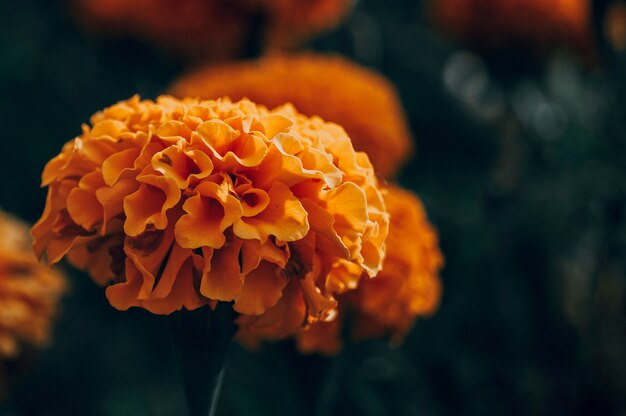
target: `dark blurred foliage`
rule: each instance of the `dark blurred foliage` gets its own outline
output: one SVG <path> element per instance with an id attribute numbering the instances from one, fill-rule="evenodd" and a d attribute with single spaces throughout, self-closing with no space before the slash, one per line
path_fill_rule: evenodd
<path id="1" fill-rule="evenodd" d="M 343 27 L 312 42 L 310 48 L 340 52 L 387 75 L 399 89 L 418 144 L 418 155 L 401 176 L 401 182 L 422 196 L 432 221 L 438 227 L 447 264 L 443 274 L 445 293 L 438 314 L 419 323 L 401 348 L 391 349 L 383 341 L 347 345 L 338 357 L 300 356 L 289 342 L 268 345 L 256 354 L 234 347 L 218 412 L 225 415 L 359 414 L 366 415 L 499 415 L 626 415 L 626 54 L 615 52 L 598 37 L 595 64 L 589 65 L 589 59 L 557 53 L 540 61 L 519 55 L 514 61 L 476 55 L 439 36 L 428 24 L 421 1 L 362 0 Z M 0 97 L 5 155 L 0 166 L 0 203 L 5 210 L 34 222 L 43 208 L 45 195 L 39 187 L 39 174 L 46 161 L 75 135 L 93 112 L 136 93 L 154 99 L 184 67 L 174 59 L 132 39 L 102 40 L 79 31 L 61 2 L 45 0 L 3 0 L 0 4 Z M 10 400 L 0 411 L 0 415 L 185 415 L 181 378 L 172 355 L 170 317 L 155 317 L 142 310 L 117 312 L 106 303 L 103 291 L 81 273 L 72 272 L 72 292 L 66 297 L 52 344 L 17 382 Z M 605 2 L 594 3 L 596 35 L 601 35 L 601 16 Z"/>

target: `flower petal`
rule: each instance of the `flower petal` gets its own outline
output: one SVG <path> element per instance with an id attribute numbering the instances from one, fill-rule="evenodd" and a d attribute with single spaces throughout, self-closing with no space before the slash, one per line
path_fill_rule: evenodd
<path id="1" fill-rule="evenodd" d="M 175 181 L 169 178 L 152 174 L 149 174 L 137 177 L 142 183 L 138 190 L 132 194 L 124 198 L 124 211 L 126 215 L 126 221 L 124 225 L 124 230 L 127 235 L 132 236 L 136 236 L 145 231 L 148 226 L 154 226 L 154 228 L 161 230 L 167 228 L 167 211 L 176 205 L 181 197 L 181 193 Z"/>
<path id="2" fill-rule="evenodd" d="M 233 230 L 236 235 L 244 239 L 256 239 L 264 243 L 271 234 L 279 240 L 287 242 L 301 239 L 309 232 L 309 224 L 307 218 L 307 213 L 300 202 L 293 194 L 288 187 L 279 182 L 273 184 L 268 193 L 270 202 L 266 209 L 256 216 L 251 218 L 243 218 L 233 226 Z"/>
<path id="3" fill-rule="evenodd" d="M 242 290 L 235 298 L 235 303 L 233 307 L 237 312 L 248 315 L 260 315 L 278 302 L 289 279 L 278 273 L 279 269 L 276 265 L 263 261 L 256 269 L 252 271 L 246 276 Z"/>
<path id="4" fill-rule="evenodd" d="M 220 248 L 225 242 L 224 230 L 240 219 L 242 211 L 241 205 L 237 199 L 228 192 L 229 185 L 225 182 L 220 185 L 216 183 L 206 181 L 196 187 L 197 194 L 187 199 L 183 206 L 186 214 L 182 216 L 175 226 L 176 239 L 182 247 L 195 249 L 204 246 L 215 248 Z"/>
<path id="5" fill-rule="evenodd" d="M 209 270 L 203 271 L 200 288 L 200 293 L 207 298 L 224 301 L 232 301 L 239 292 L 241 292 L 243 285 L 243 276 L 240 269 L 239 259 L 239 255 L 243 242 L 238 239 L 234 239 L 234 241 L 218 250 L 213 250 L 211 256 L 210 252 L 204 254 L 205 262 L 209 266 Z"/>

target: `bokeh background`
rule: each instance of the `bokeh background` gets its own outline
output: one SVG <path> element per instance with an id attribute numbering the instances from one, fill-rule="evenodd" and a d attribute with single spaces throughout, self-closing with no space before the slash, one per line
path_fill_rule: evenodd
<path id="1" fill-rule="evenodd" d="M 535 53 L 515 47 L 494 50 L 448 35 L 434 24 L 424 0 L 360 0 L 342 26 L 309 42 L 305 48 L 340 53 L 387 76 L 399 90 L 417 145 L 417 153 L 400 176 L 400 182 L 420 195 L 439 233 L 446 263 L 442 276 L 445 291 L 438 314 L 418 322 L 401 347 L 392 349 L 383 341 L 348 345 L 334 358 L 298 355 L 289 341 L 266 346 L 256 353 L 233 347 L 218 414 L 227 415 L 486 415 L 626 415 L 626 53 L 606 40 L 604 25 L 608 1 L 593 2 L 588 46 L 584 48 L 552 48 Z M 137 93 L 151 99 L 163 92 L 188 65 L 171 53 L 129 37 L 102 37 L 84 30 L 62 0 L 1 0 L 0 9 L 0 102 L 4 155 L 0 163 L 0 204 L 4 210 L 33 223 L 43 209 L 45 193 L 38 185 L 43 166 L 95 111 Z M 169 320 L 138 309 L 123 313 L 110 308 L 101 289 L 80 272 L 71 272 L 71 291 L 64 299 L 51 346 L 26 366 L 7 403 L 0 407 L 0 415 L 184 415 L 185 403 L 169 337 Z"/>

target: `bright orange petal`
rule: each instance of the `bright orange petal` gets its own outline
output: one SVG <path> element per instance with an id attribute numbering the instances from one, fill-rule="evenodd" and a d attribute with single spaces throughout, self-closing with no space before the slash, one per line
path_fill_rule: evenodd
<path id="1" fill-rule="evenodd" d="M 256 216 L 251 218 L 243 218 L 235 224 L 233 229 L 235 234 L 241 238 L 246 239 L 257 239 L 264 243 L 271 234 L 279 240 L 288 242 L 298 240 L 304 237 L 309 231 L 309 225 L 307 219 L 307 213 L 300 202 L 286 186 L 279 182 L 273 184 L 268 193 L 270 200 L 269 204 L 265 210 Z"/>
<path id="2" fill-rule="evenodd" d="M 196 187 L 197 195 L 188 198 L 183 207 L 186 212 L 175 225 L 175 231 L 176 239 L 181 246 L 187 248 L 198 248 L 204 246 L 215 248 L 220 248 L 225 242 L 224 231 L 241 217 L 241 205 L 237 199 L 229 193 L 228 184 L 224 183 L 220 185 L 206 181 Z"/>
<path id="3" fill-rule="evenodd" d="M 238 239 L 234 239 L 234 241 L 218 250 L 213 250 L 212 256 L 208 258 L 205 253 L 205 261 L 210 264 L 210 269 L 203 272 L 200 288 L 201 294 L 210 299 L 214 299 L 224 301 L 231 301 L 241 292 L 243 285 L 243 276 L 240 269 L 239 259 L 239 255 L 243 242 Z"/>
<path id="4" fill-rule="evenodd" d="M 279 270 L 276 265 L 264 261 L 254 270 L 246 276 L 242 290 L 236 297 L 234 307 L 235 311 L 243 314 L 252 315 L 260 315 L 278 302 L 289 279 L 278 273 Z"/>

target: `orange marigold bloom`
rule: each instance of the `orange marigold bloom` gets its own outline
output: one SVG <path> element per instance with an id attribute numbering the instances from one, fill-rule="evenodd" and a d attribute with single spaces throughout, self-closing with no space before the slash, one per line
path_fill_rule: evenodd
<path id="1" fill-rule="evenodd" d="M 91 29 L 118 35 L 131 35 L 159 44 L 179 54 L 184 54 L 191 58 L 210 57 L 216 59 L 233 58 L 242 53 L 251 36 L 261 37 L 260 44 L 269 47 L 292 47 L 315 33 L 330 29 L 338 24 L 350 9 L 351 0 L 255 0 L 77 0 L 73 2 L 80 22 Z"/>
<path id="2" fill-rule="evenodd" d="M 393 86 L 380 75 L 340 57 L 314 54 L 271 56 L 255 61 L 208 67 L 183 77 L 170 90 L 173 95 L 181 97 L 196 96 L 206 98 L 220 96 L 226 96 L 236 100 L 245 97 L 269 107 L 275 107 L 289 101 L 302 113 L 309 116 L 318 115 L 326 120 L 339 123 L 346 129 L 356 149 L 366 152 L 370 157 L 377 172 L 385 176 L 393 176 L 412 153 L 413 145 L 408 126 L 397 94 Z"/>
<path id="3" fill-rule="evenodd" d="M 431 0 L 432 12 L 437 23 L 445 32 L 473 46 L 485 49 L 519 47 L 535 49 L 540 51 L 559 45 L 572 45 L 582 49 L 588 48 L 590 40 L 590 0 Z"/>
<path id="4" fill-rule="evenodd" d="M 626 50 L 626 4 L 621 2 L 615 2 L 609 6 L 604 18 L 603 27 L 605 36 L 610 44 L 615 50 L 620 51 Z"/>
<path id="5" fill-rule="evenodd" d="M 39 263 L 30 248 L 31 242 L 27 227 L 19 221 L 0 213 L 0 277 L 0 397 L 6 388 L 5 363 L 19 359 L 22 346 L 41 347 L 48 341 L 52 319 L 55 315 L 58 302 L 64 288 L 64 280 L 60 274 Z"/>
<path id="6" fill-rule="evenodd" d="M 195 0 L 73 0 L 74 10 L 81 24 L 92 30 L 118 36 L 134 36 L 162 46 L 171 51 L 196 59 L 207 56 L 217 60 L 230 58 L 242 53 L 247 35 L 247 15 L 241 8 L 233 7 L 232 1 Z"/>
<path id="7" fill-rule="evenodd" d="M 310 0 L 306 1 L 298 0 L 251 0 L 249 3 L 263 12 L 268 20 L 266 30 L 266 43 L 271 47 L 292 47 L 312 36 L 316 33 L 325 31 L 337 26 L 350 10 L 353 0 Z"/>
<path id="8" fill-rule="evenodd" d="M 423 207 L 418 198 L 411 193 L 390 184 L 385 192 L 385 202 L 391 217 L 389 230 L 387 255 L 380 273 L 375 279 L 363 279 L 356 290 L 340 295 L 339 300 L 342 307 L 339 312 L 338 319 L 333 322 L 316 322 L 301 330 L 296 336 L 298 348 L 304 352 L 335 353 L 341 346 L 340 331 L 344 316 L 349 315 L 354 326 L 350 329 L 355 339 L 371 338 L 390 335 L 397 341 L 401 340 L 411 327 L 416 318 L 434 313 L 438 306 L 441 294 L 441 285 L 438 274 L 443 264 L 443 258 L 438 246 L 437 234 L 428 221 Z"/>
<path id="9" fill-rule="evenodd" d="M 178 99 L 162 96 L 155 102 L 134 97 L 95 114 L 80 136 L 65 144 L 62 153 L 49 162 L 42 175 L 43 185 L 49 187 L 45 212 L 32 230 L 35 252 L 53 264 L 66 255 L 72 264 L 87 271 L 98 284 L 109 285 L 105 293 L 113 307 L 123 310 L 136 305 L 157 314 L 168 314 L 181 308 L 192 309 L 219 301 L 234 302 L 233 309 L 241 315 L 239 325 L 273 326 L 275 334 L 288 335 L 307 321 L 324 320 L 333 314 L 336 304 L 332 288 L 335 277 L 331 270 L 340 261 L 356 266 L 356 280 L 362 272 L 375 277 L 383 262 L 389 217 L 367 154 L 355 152 L 345 131 L 337 125 L 300 115 L 289 105 L 270 111 L 249 101 Z"/>

